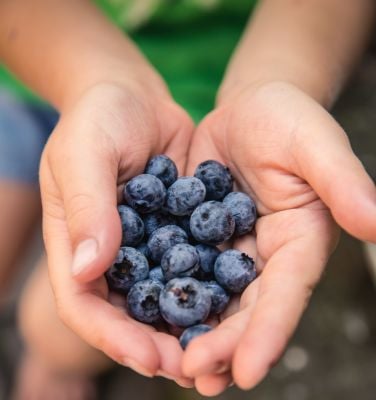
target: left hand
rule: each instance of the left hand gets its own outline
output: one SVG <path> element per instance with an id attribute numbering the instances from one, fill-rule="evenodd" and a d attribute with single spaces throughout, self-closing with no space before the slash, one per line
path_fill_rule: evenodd
<path id="1" fill-rule="evenodd" d="M 254 235 L 237 240 L 234 246 L 242 249 L 255 258 L 260 275 L 244 292 L 231 315 L 222 316 L 222 322 L 211 332 L 195 340 L 187 349 L 183 357 L 183 372 L 194 379 L 198 391 L 206 396 L 220 394 L 233 380 L 241 388 L 248 389 L 260 382 L 280 357 L 296 327 L 312 293 L 338 240 L 338 230 L 333 218 L 346 230 L 361 239 L 376 241 L 376 194 L 375 187 L 351 149 L 345 133 L 329 114 L 317 103 L 293 85 L 275 81 L 255 88 L 250 87 L 208 115 L 198 128 L 191 143 L 187 174 L 191 175 L 199 162 L 208 159 L 216 159 L 229 166 L 241 190 L 249 193 L 255 199 L 260 216 Z"/>

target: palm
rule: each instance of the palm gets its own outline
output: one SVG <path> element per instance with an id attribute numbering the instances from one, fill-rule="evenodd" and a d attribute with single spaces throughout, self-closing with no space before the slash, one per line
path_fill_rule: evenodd
<path id="1" fill-rule="evenodd" d="M 180 367 L 181 349 L 175 338 L 139 323 L 128 317 L 124 310 L 108 303 L 108 289 L 102 274 L 112 262 L 120 243 L 121 231 L 116 208 L 117 196 L 115 188 L 120 192 L 125 181 L 141 172 L 152 154 L 166 153 L 176 160 L 180 171 L 184 168 L 192 124 L 184 112 L 171 102 L 162 100 L 155 104 L 139 96 L 133 96 L 127 91 L 107 85 L 93 90 L 80 101 L 72 112 L 67 112 L 59 123 L 48 144 L 42 161 L 41 172 L 44 213 L 44 232 L 49 262 L 50 275 L 60 314 L 65 323 L 87 342 L 103 351 L 116 361 L 134 367 L 134 360 L 143 369 L 154 372 L 158 369 L 174 377 L 181 377 Z M 71 274 L 72 254 L 72 244 L 80 234 L 86 236 L 97 235 L 102 241 L 102 247 L 83 279 L 74 279 Z"/>
<path id="2" fill-rule="evenodd" d="M 196 384 L 203 393 L 212 394 L 222 391 L 233 377 L 223 370 L 231 368 L 234 381 L 244 387 L 255 384 L 264 377 L 270 367 L 280 355 L 297 324 L 300 316 L 334 246 L 336 235 L 334 223 L 327 208 L 303 177 L 296 154 L 299 143 L 303 143 L 300 121 L 301 109 L 285 110 L 282 104 L 277 107 L 275 92 L 256 95 L 245 93 L 232 105 L 216 111 L 205 119 L 194 136 L 189 157 L 189 173 L 201 160 L 213 158 L 229 165 L 241 190 L 250 193 L 255 200 L 260 214 L 256 228 L 257 236 L 250 236 L 237 240 L 234 245 L 255 257 L 260 276 L 242 295 L 238 306 L 231 307 L 233 313 L 227 315 L 213 332 L 199 339 L 188 349 L 183 361 L 185 371 L 197 377 Z M 306 99 L 297 98 L 296 103 L 309 108 Z M 219 365 L 223 366 L 220 374 L 212 374 Z M 312 113 L 322 111 L 313 109 Z M 311 116 L 317 119 L 321 115 Z"/>

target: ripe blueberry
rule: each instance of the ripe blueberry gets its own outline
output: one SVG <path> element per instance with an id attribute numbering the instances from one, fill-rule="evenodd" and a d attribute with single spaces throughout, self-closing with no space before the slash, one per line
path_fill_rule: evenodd
<path id="1" fill-rule="evenodd" d="M 190 224 L 191 231 L 195 239 L 203 243 L 215 245 L 219 244 L 229 239 L 233 234 L 235 227 L 235 222 L 228 208 L 220 202 L 214 201 L 207 201 L 198 206 L 191 215 Z"/>
<path id="2" fill-rule="evenodd" d="M 195 177 L 201 180 L 204 184 L 206 188 L 206 200 L 221 200 L 232 190 L 233 182 L 233 178 L 230 172 L 229 168 L 214 160 L 207 160 L 198 165 L 194 174 Z"/>
<path id="3" fill-rule="evenodd" d="M 147 278 L 149 273 L 149 267 L 148 262 L 144 255 L 136 249 L 129 247 L 121 247 L 114 263 L 106 273 L 107 282 L 111 290 L 127 293 L 134 284 L 136 282 Z"/>
<path id="4" fill-rule="evenodd" d="M 158 178 L 153 175 L 147 174 L 142 174 L 133 178 L 125 185 L 124 192 L 124 198 L 128 205 L 129 205 L 138 212 L 143 213 L 148 213 L 160 209 L 164 203 L 166 194 L 166 189 L 162 182 Z"/>
<path id="5" fill-rule="evenodd" d="M 130 290 L 127 297 L 127 307 L 130 314 L 133 317 L 137 320 L 146 323 L 153 323 L 158 321 L 161 317 L 159 309 L 159 297 L 163 284 L 157 280 L 147 279 L 135 283 Z"/>
<path id="6" fill-rule="evenodd" d="M 212 330 L 212 329 L 213 328 L 208 325 L 202 324 L 198 324 L 200 325 L 196 325 L 186 328 L 181 335 L 179 339 L 180 344 L 183 349 L 184 351 L 192 339 L 196 337 L 206 333 Z"/>
<path id="7" fill-rule="evenodd" d="M 164 155 L 158 155 L 150 159 L 146 166 L 144 173 L 153 175 L 160 179 L 165 186 L 167 188 L 173 184 L 177 180 L 178 172 L 175 164 L 168 156 Z"/>
<path id="8" fill-rule="evenodd" d="M 175 225 L 168 225 L 163 227 L 162 227 L 153 232 L 148 241 L 147 245 L 150 250 L 152 260 L 156 263 L 160 263 L 163 255 L 168 249 L 176 244 L 181 243 L 188 243 L 188 238 L 185 232 L 179 227 Z"/>
<path id="9" fill-rule="evenodd" d="M 198 205 L 204 201 L 206 192 L 204 184 L 198 179 L 194 177 L 181 177 L 171 185 L 167 191 L 165 209 L 172 214 L 177 216 L 190 215 Z"/>
<path id="10" fill-rule="evenodd" d="M 214 267 L 214 274 L 217 282 L 227 290 L 233 293 L 241 293 L 256 277 L 256 272 L 254 260 L 246 254 L 234 249 L 223 251 L 217 258 Z"/>
<path id="11" fill-rule="evenodd" d="M 245 234 L 251 231 L 254 226 L 256 219 L 256 207 L 254 202 L 247 194 L 240 192 L 231 192 L 223 199 L 223 203 L 230 211 L 235 221 L 235 230 L 234 234 L 238 236 Z"/>
<path id="12" fill-rule="evenodd" d="M 189 277 L 194 275 L 198 271 L 199 267 L 199 256 L 194 246 L 184 243 L 180 243 L 182 244 L 177 244 L 167 250 L 163 255 L 161 261 L 161 265 L 165 279 L 168 281 L 173 278 L 180 277 Z"/>
<path id="13" fill-rule="evenodd" d="M 181 327 L 186 327 L 203 322 L 209 314 L 211 305 L 211 297 L 209 292 L 200 282 L 193 278 L 186 277 L 184 278 L 175 278 L 169 281 L 162 290 L 160 296 L 160 310 L 163 317 L 169 324 Z"/>
<path id="14" fill-rule="evenodd" d="M 122 228 L 122 239 L 121 246 L 136 246 L 142 239 L 144 235 L 144 224 L 142 220 L 135 210 L 129 207 L 124 205 L 118 206 L 118 211 L 120 216 Z"/>

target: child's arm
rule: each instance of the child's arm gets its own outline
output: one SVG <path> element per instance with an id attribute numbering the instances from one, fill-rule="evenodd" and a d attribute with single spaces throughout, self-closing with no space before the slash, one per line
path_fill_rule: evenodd
<path id="1" fill-rule="evenodd" d="M 347 1 L 335 0 L 307 0 L 303 1 L 287 0 L 262 0 L 247 28 L 229 65 L 218 96 L 218 104 L 228 101 L 230 97 L 250 86 L 276 81 L 286 82 L 294 85 L 309 95 L 325 107 L 331 107 L 356 61 L 362 53 L 367 42 L 374 19 L 375 5 L 372 0 Z"/>
<path id="2" fill-rule="evenodd" d="M 173 102 L 162 80 L 127 38 L 100 14 L 90 2 L 85 0 L 5 0 L 0 2 L 0 56 L 12 70 L 39 93 L 54 104 L 61 112 L 60 120 L 46 146 L 41 160 L 40 177 L 43 208 L 43 230 L 48 259 L 50 277 L 60 316 L 66 324 L 91 345 L 103 351 L 115 360 L 146 375 L 163 374 L 176 379 L 181 377 L 180 361 L 182 352 L 175 337 L 149 329 L 127 317 L 124 311 L 107 303 L 108 291 L 103 274 L 113 262 L 121 241 L 121 227 L 116 207 L 123 183 L 142 171 L 150 155 L 167 153 L 176 161 L 181 173 L 185 165 L 187 150 L 193 128 L 192 122 L 183 110 Z"/>
<path id="3" fill-rule="evenodd" d="M 370 30 L 374 5 L 374 1 L 310 0 L 264 0 L 260 5 L 229 67 L 218 97 L 218 107 L 199 126 L 192 141 L 190 152 L 188 174 L 200 161 L 211 158 L 221 160 L 230 166 L 243 190 L 251 193 L 255 198 L 261 216 L 256 226 L 257 237 L 241 240 L 234 245 L 255 257 L 260 276 L 242 295 L 238 310 L 232 315 L 228 315 L 216 329 L 196 339 L 186 350 L 183 359 L 183 372 L 195 379 L 196 388 L 203 394 L 212 395 L 220 393 L 231 381 L 247 390 L 260 382 L 280 357 L 295 329 L 338 238 L 338 231 L 332 217 L 344 228 L 361 239 L 376 242 L 376 191 L 373 183 L 352 151 L 345 133 L 324 108 L 331 105 L 363 48 Z"/>
<path id="4" fill-rule="evenodd" d="M 147 82 L 149 90 L 158 91 L 163 95 L 167 95 L 164 84 L 158 75 L 125 34 L 108 21 L 88 0 L 2 0 L 0 4 L 0 58 L 10 69 L 39 94 L 56 106 L 59 110 L 75 101 L 84 91 L 98 83 L 108 82 L 129 84 L 136 82 L 141 85 Z"/>

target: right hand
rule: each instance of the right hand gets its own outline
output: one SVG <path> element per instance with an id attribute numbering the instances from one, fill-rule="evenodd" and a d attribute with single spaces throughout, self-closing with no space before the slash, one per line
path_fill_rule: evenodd
<path id="1" fill-rule="evenodd" d="M 103 274 L 113 262 L 121 242 L 121 226 L 116 206 L 124 183 L 132 177 L 142 172 L 148 159 L 153 155 L 163 153 L 169 155 L 176 163 L 180 172 L 184 171 L 188 147 L 194 125 L 188 116 L 171 98 L 165 89 L 155 92 L 135 84 L 117 84 L 103 83 L 94 86 L 81 95 L 79 99 L 62 113 L 60 120 L 48 142 L 42 157 L 40 175 L 43 210 L 43 230 L 48 258 L 49 272 L 59 315 L 66 325 L 85 341 L 119 363 L 130 367 L 142 374 L 151 376 L 157 374 L 170 377 L 183 385 L 189 385 L 189 381 L 182 379 L 181 364 L 182 351 L 176 338 L 133 320 L 126 313 L 108 302 L 108 288 Z"/>

